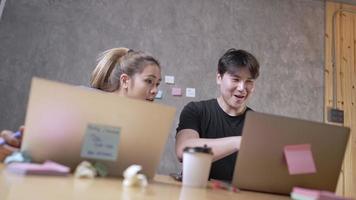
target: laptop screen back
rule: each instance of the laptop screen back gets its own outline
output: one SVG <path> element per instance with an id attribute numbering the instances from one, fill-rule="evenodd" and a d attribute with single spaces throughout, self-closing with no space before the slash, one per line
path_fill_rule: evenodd
<path id="1" fill-rule="evenodd" d="M 335 191 L 342 164 L 349 135 L 349 129 L 344 127 L 331 125 L 303 120 L 254 112 L 248 112 L 245 121 L 241 145 L 236 162 L 233 180 L 233 184 L 242 189 L 283 194 L 290 194 L 294 186 L 323 190 Z M 309 144 L 311 148 L 311 152 L 314 159 L 316 169 L 316 173 L 311 173 L 291 175 L 289 173 L 284 154 L 284 147 L 288 145 L 299 145 L 301 144 Z"/>
<path id="2" fill-rule="evenodd" d="M 154 103 L 120 97 L 115 94 L 97 91 L 41 79 L 35 77 L 32 82 L 25 123 L 25 131 L 21 150 L 29 153 L 35 162 L 42 162 L 46 160 L 52 160 L 66 165 L 74 169 L 81 161 L 86 160 L 94 162 L 99 162 L 107 167 L 110 175 L 121 176 L 124 169 L 133 164 L 138 164 L 143 167 L 143 171 L 150 179 L 154 175 L 170 131 L 175 113 L 175 108 Z"/>

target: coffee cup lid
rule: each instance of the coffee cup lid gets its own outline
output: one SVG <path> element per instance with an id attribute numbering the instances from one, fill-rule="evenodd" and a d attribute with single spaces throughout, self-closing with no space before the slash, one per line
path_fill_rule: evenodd
<path id="1" fill-rule="evenodd" d="M 183 151 L 183 152 L 194 153 L 205 153 L 212 154 L 212 149 L 206 145 L 202 146 L 204 147 L 199 146 L 195 147 L 185 147 Z"/>

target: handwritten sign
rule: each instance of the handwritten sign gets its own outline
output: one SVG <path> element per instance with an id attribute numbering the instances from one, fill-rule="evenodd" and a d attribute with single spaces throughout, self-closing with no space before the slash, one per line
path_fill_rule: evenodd
<path id="1" fill-rule="evenodd" d="M 101 125 L 95 124 L 88 124 L 83 142 L 81 152 L 81 157 L 86 158 L 106 160 L 116 161 L 117 157 L 117 152 L 120 132 L 120 128 Z"/>

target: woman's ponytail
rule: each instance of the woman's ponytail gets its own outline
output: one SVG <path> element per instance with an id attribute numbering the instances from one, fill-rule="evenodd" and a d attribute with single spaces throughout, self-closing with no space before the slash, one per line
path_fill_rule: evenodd
<path id="1" fill-rule="evenodd" d="M 106 51 L 101 54 L 98 60 L 98 63 L 91 75 L 90 83 L 91 87 L 110 92 L 114 90 L 119 87 L 120 80 L 112 81 L 111 75 L 116 66 L 120 69 L 121 58 L 126 55 L 129 51 L 129 49 L 127 48 L 122 47 L 120 48 L 116 48 L 110 49 Z"/>

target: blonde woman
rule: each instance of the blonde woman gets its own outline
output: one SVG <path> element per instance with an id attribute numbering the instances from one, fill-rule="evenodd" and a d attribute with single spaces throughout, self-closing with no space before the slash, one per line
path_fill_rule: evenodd
<path id="1" fill-rule="evenodd" d="M 143 52 L 137 52 L 124 47 L 120 48 L 116 48 L 110 49 L 102 53 L 98 59 L 98 63 L 91 75 L 90 84 L 91 87 L 107 92 L 115 93 L 121 96 L 153 102 L 158 90 L 161 79 L 161 70 L 159 61 L 150 55 Z M 0 161 L 3 161 L 6 156 L 19 149 L 21 142 L 21 138 L 16 138 L 11 130 L 3 130 L 0 134 L 0 136 L 5 140 L 6 144 L 0 146 Z M 19 130 L 22 134 L 25 127 L 21 126 Z"/>

